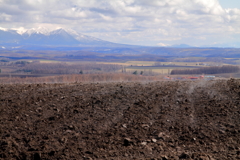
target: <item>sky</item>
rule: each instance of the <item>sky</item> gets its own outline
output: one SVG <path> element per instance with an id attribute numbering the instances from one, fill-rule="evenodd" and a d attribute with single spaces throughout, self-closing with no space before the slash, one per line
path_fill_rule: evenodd
<path id="1" fill-rule="evenodd" d="M 0 0 L 0 27 L 5 28 L 26 29 L 42 27 L 53 29 L 61 27 L 64 28 L 70 28 L 80 33 L 113 42 L 127 44 L 151 46 L 166 46 L 178 44 L 186 44 L 199 47 L 204 46 L 231 47 L 235 47 L 240 48 L 240 0 Z"/>

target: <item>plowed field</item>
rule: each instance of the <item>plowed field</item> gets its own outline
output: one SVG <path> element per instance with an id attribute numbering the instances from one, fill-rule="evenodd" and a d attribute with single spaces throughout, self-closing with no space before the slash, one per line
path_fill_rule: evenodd
<path id="1" fill-rule="evenodd" d="M 164 82 L 138 83 L 129 82 L 115 83 L 98 83 L 86 84 L 82 83 L 64 84 L 0 84 L 0 159 L 33 159 L 37 160 L 68 159 L 156 159 L 164 160 L 177 159 L 195 159 L 199 160 L 230 159 L 240 159 L 240 80 L 230 79 L 231 80 L 207 81 L 186 81 Z"/>

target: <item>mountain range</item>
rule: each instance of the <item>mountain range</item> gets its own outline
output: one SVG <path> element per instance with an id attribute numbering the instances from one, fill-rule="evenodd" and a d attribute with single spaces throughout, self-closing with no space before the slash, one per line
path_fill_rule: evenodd
<path id="1" fill-rule="evenodd" d="M 60 28 L 54 30 L 50 30 L 47 28 L 41 27 L 25 30 L 17 29 L 19 30 L 1 28 L 0 26 L 0 48 L 6 48 L 10 49 L 19 48 L 29 49 L 47 47 L 67 47 L 65 46 L 72 47 L 126 47 L 130 48 L 139 47 L 145 47 L 143 46 L 138 46 L 123 44 L 114 43 L 106 41 L 79 33 L 74 30 L 70 29 L 66 29 Z M 165 47 L 180 48 L 191 48 L 193 47 L 185 44 L 181 44 L 179 45 L 167 46 Z"/>
<path id="2" fill-rule="evenodd" d="M 81 34 L 73 30 L 60 28 L 55 30 L 50 31 L 46 28 L 44 28 L 40 27 L 36 29 L 34 28 L 30 29 L 23 32 L 20 30 L 4 29 L 0 29 L 0 46 L 5 47 L 10 47 L 8 46 L 14 47 L 33 46 L 87 46 L 94 46 L 117 45 L 114 43 L 110 42 L 99 39 Z"/>
<path id="3" fill-rule="evenodd" d="M 0 27 L 0 49 L 17 49 L 15 48 L 24 49 L 34 49 L 45 48 L 68 47 L 69 49 L 72 47 L 122 47 L 132 48 L 139 47 L 148 47 L 146 46 L 140 46 L 123 44 L 115 43 L 103 40 L 93 37 L 85 35 L 75 31 L 76 30 L 60 28 L 53 30 L 47 29 L 49 28 L 42 27 L 27 29 L 19 28 L 21 29 L 8 29 Z M 195 47 L 185 44 L 174 44 L 176 45 L 158 46 L 164 48 L 214 48 L 223 48 L 220 46 L 230 46 L 226 48 L 232 48 L 231 46 L 226 44 L 210 46 Z"/>
<path id="4" fill-rule="evenodd" d="M 71 29 L 67 29 L 59 28 L 54 30 L 50 30 L 46 28 L 41 27 L 24 30 L 5 29 L 0 27 L 0 50 L 4 51 L 5 50 L 42 50 L 65 51 L 77 51 L 77 54 L 84 53 L 90 53 L 116 55 L 114 54 L 129 55 L 138 55 L 142 54 L 146 55 L 151 54 L 166 56 L 188 56 L 203 57 L 201 56 L 210 57 L 216 57 L 220 56 L 227 57 L 240 57 L 239 53 L 240 49 L 236 48 L 218 48 L 208 47 L 200 48 L 194 47 L 184 44 L 162 47 L 138 46 L 123 44 L 114 43 L 106 41 L 79 33 Z"/>

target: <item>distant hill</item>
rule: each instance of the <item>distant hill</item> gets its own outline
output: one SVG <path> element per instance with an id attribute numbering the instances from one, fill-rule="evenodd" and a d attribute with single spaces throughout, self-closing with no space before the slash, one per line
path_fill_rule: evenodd
<path id="1" fill-rule="evenodd" d="M 179 44 L 175 45 L 172 45 L 171 48 L 193 48 L 195 47 L 185 44 Z"/>

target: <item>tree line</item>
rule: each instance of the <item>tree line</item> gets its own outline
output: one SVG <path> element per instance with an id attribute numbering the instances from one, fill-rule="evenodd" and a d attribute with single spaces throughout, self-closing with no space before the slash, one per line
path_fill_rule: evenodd
<path id="1" fill-rule="evenodd" d="M 223 65 L 225 66 L 218 66 L 204 67 L 196 69 L 174 69 L 171 71 L 171 75 L 184 74 L 213 74 L 230 73 L 236 73 L 240 71 L 240 68 L 237 66 L 227 65 Z"/>
<path id="2" fill-rule="evenodd" d="M 21 67 L 15 72 L 28 72 L 34 74 L 82 74 L 103 73 L 116 72 L 122 69 L 122 66 L 118 65 L 108 64 L 100 64 L 92 62 L 90 63 L 75 64 L 59 63 L 33 63 L 27 64 L 22 67 Z"/>

